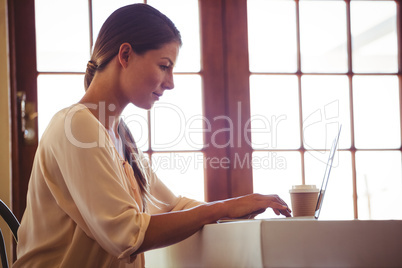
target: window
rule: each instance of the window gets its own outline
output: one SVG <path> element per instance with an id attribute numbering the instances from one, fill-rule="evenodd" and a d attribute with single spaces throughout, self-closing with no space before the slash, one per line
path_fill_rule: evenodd
<path id="1" fill-rule="evenodd" d="M 175 70 L 175 90 L 165 92 L 163 99 L 150 111 L 146 111 L 129 104 L 121 116 L 132 131 L 138 145 L 150 158 L 154 169 L 163 181 L 176 193 L 200 200 L 204 200 L 204 192 L 203 155 L 201 151 L 203 147 L 202 126 L 202 96 L 200 68 L 200 46 L 198 1 L 194 0 L 180 1 L 172 1 L 148 0 L 148 4 L 152 5 L 171 18 L 181 32 L 183 40 L 183 46 Z M 36 15 L 38 74 L 38 95 L 39 135 L 41 136 L 50 119 L 57 111 L 78 101 L 84 95 L 83 78 L 92 46 L 103 23 L 114 10 L 133 1 L 122 1 L 118 2 L 97 0 L 87 2 L 83 1 L 65 2 L 46 0 L 35 1 Z M 181 8 L 186 8 L 186 13 L 180 12 Z M 70 14 L 74 14 L 74 20 L 70 20 Z M 50 8 L 54 12 L 48 12 Z M 144 1 L 134 1 L 140 3 Z"/>
<path id="2" fill-rule="evenodd" d="M 401 125 L 400 110 L 401 74 L 398 70 L 398 51 L 401 27 L 397 28 L 398 6 L 396 1 L 279 1 L 247 0 L 250 66 L 250 88 L 253 148 L 255 162 L 268 164 L 253 166 L 254 191 L 269 193 L 278 192 L 289 203 L 288 190 L 293 183 L 320 184 L 324 171 L 328 149 L 339 125 L 343 125 L 340 141 L 340 148 L 329 184 L 321 217 L 328 219 L 379 219 L 402 218 L 401 202 L 402 190 L 401 163 Z"/>
<path id="3" fill-rule="evenodd" d="M 402 219 L 401 198 L 402 194 L 401 155 L 401 89 L 402 85 L 401 32 L 401 3 L 393 0 L 372 1 L 336 0 L 234 0 L 230 1 L 182 0 L 147 0 L 148 4 L 153 5 L 171 18 L 182 33 L 184 43 L 175 72 L 175 90 L 166 93 L 161 101 L 149 113 L 129 105 L 123 115 L 142 150 L 148 154 L 157 173 L 176 193 L 200 199 L 215 200 L 252 192 L 277 193 L 290 204 L 289 189 L 292 184 L 320 184 L 329 147 L 337 129 L 342 123 L 342 131 L 337 159 L 331 177 L 321 217 L 327 219 Z M 54 112 L 77 101 L 83 93 L 83 75 L 93 42 L 102 22 L 114 9 L 135 1 L 70 1 L 65 3 L 46 0 L 36 0 L 39 128 L 40 134 Z M 73 20 L 66 14 L 75 14 Z"/>

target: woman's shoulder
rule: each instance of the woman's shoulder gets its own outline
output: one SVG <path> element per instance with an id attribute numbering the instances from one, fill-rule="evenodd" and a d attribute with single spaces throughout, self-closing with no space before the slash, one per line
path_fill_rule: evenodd
<path id="1" fill-rule="evenodd" d="M 64 124 L 66 128 L 70 126 L 71 125 L 76 126 L 74 125 L 81 127 L 79 128 L 84 128 L 93 126 L 94 125 L 98 126 L 101 125 L 97 118 L 92 114 L 87 106 L 83 104 L 78 103 L 71 106 L 61 111 L 61 115 L 60 113 L 61 118 L 63 118 Z"/>
<path id="2" fill-rule="evenodd" d="M 55 130 L 59 130 L 67 125 L 71 123 L 77 123 L 83 121 L 90 121 L 96 119 L 90 112 L 86 106 L 81 104 L 77 103 L 59 110 L 56 114 L 54 114 L 47 126 L 45 130 L 43 135 L 45 136 L 47 132 L 54 132 Z"/>
<path id="3" fill-rule="evenodd" d="M 65 140 L 66 139 L 70 141 L 93 142 L 99 138 L 99 134 L 105 132 L 104 127 L 90 111 L 87 106 L 78 103 L 70 106 L 61 110 L 54 115 L 42 137 L 42 139 L 50 140 L 53 139 Z"/>

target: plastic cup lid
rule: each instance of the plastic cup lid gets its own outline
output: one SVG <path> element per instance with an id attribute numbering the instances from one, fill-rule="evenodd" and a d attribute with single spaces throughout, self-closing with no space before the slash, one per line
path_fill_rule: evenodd
<path id="1" fill-rule="evenodd" d="M 303 192 L 319 192 L 319 189 L 315 186 L 317 185 L 294 185 L 293 184 L 292 189 L 289 190 L 290 193 Z"/>

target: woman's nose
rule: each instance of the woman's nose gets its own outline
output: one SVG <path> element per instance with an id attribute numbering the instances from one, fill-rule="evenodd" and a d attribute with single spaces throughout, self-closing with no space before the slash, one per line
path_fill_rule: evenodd
<path id="1" fill-rule="evenodd" d="M 170 90 L 174 88 L 174 82 L 173 75 L 171 72 L 166 78 L 164 82 L 163 87 L 165 89 Z"/>

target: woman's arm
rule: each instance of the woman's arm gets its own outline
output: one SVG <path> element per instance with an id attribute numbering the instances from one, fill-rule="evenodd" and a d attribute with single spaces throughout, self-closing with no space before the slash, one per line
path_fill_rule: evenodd
<path id="1" fill-rule="evenodd" d="M 153 215 L 152 216 L 142 244 L 135 253 L 136 254 L 152 249 L 163 247 L 176 243 L 190 236 L 199 230 L 206 224 L 212 223 L 222 218 L 239 218 L 254 214 L 263 212 L 266 208 L 271 207 L 277 215 L 282 214 L 286 216 L 290 216 L 290 210 L 284 202 L 276 195 L 269 195 L 251 194 L 246 196 L 208 203 L 186 210 Z"/>

